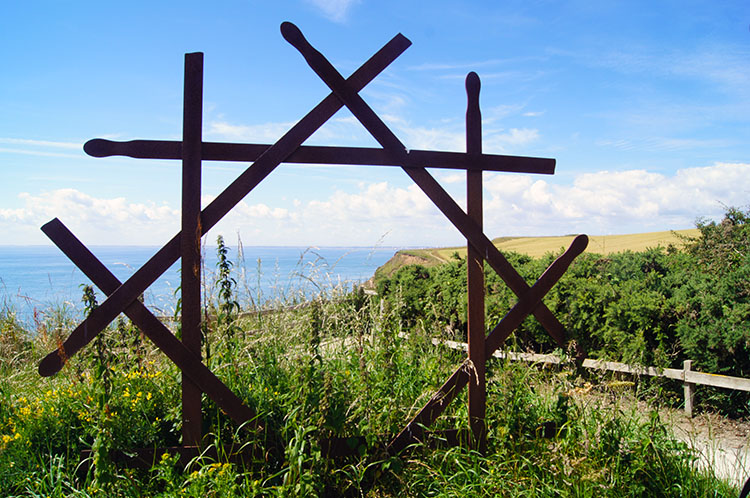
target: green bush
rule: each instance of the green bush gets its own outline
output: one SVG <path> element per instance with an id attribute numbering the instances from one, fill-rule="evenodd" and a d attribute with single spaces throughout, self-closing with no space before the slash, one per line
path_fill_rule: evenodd
<path id="1" fill-rule="evenodd" d="M 589 356 L 634 364 L 681 368 L 683 360 L 692 359 L 695 370 L 750 378 L 750 212 L 728 207 L 721 222 L 698 220 L 699 237 L 688 241 L 683 251 L 671 247 L 613 254 L 606 257 L 587 253 L 577 258 L 567 272 L 546 296 L 544 302 L 563 324 L 569 337 L 584 347 Z M 377 283 L 380 297 L 393 310 L 408 329 L 427 322 L 436 333 L 446 332 L 453 338 L 465 339 L 466 323 L 466 291 L 465 260 L 453 260 L 436 267 L 406 266 Z M 485 304 L 488 329 L 498 323 L 518 299 L 493 270 L 485 265 L 486 300 Z M 506 347 L 527 351 L 548 352 L 558 347 L 536 320 L 529 316 L 509 339 Z M 698 402 L 735 416 L 750 415 L 750 396 L 737 392 L 729 394 L 710 388 L 700 388 Z M 511 253 L 505 257 L 530 285 L 539 277 L 556 256 L 552 254 L 536 259 Z"/>

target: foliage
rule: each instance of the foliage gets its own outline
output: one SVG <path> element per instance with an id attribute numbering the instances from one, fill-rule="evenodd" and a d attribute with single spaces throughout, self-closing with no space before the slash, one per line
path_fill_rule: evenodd
<path id="1" fill-rule="evenodd" d="M 606 257 L 589 253 L 579 256 L 560 281 L 545 297 L 544 302 L 563 324 L 570 339 L 582 345 L 591 358 L 604 358 L 633 364 L 681 368 L 683 360 L 692 359 L 694 368 L 700 371 L 750 378 L 750 212 L 728 207 L 722 222 L 698 220 L 699 237 L 685 241 L 684 252 L 671 247 L 611 254 Z M 466 326 L 465 260 L 453 260 L 435 267 L 407 266 L 395 271 L 391 277 L 380 279 L 377 284 L 380 297 L 393 308 L 408 327 L 424 322 L 457 338 L 464 338 Z M 487 293 L 485 305 L 488 327 L 493 327 L 518 300 L 494 271 L 486 265 L 485 278 Z M 558 347 L 534 318 L 527 318 L 508 341 L 507 347 L 547 353 Z M 708 388 L 698 390 L 698 403 L 734 416 L 750 415 L 750 396 L 739 392 L 727 394 Z M 509 252 L 505 257 L 531 285 L 555 259 L 553 253 L 537 259 Z"/>
<path id="2" fill-rule="evenodd" d="M 604 496 L 735 496 L 736 490 L 709 474 L 694 470 L 695 454 L 672 437 L 656 414 L 647 419 L 606 400 L 601 404 L 589 398 L 571 366 L 548 372 L 493 359 L 488 365 L 488 452 L 483 455 L 462 447 L 421 444 L 396 457 L 383 452 L 384 436 L 396 434 L 463 359 L 463 355 L 431 344 L 435 334 L 459 336 L 465 331 L 464 261 L 455 260 L 439 269 L 411 268 L 380 285 L 381 298 L 370 297 L 360 290 L 335 288 L 300 306 L 296 295 L 275 304 L 280 311 L 241 313 L 233 306 L 234 334 L 219 333 L 219 320 L 212 320 L 205 338 L 212 350 L 210 368 L 257 413 L 262 432 L 235 425 L 214 403 L 203 403 L 204 437 L 205 454 L 186 464 L 168 452 L 158 455 L 149 469 L 131 469 L 104 458 L 96 461 L 92 473 L 81 460 L 81 451 L 95 449 L 97 438 L 106 429 L 107 449 L 166 448 L 180 443 L 180 371 L 150 345 L 142 343 L 138 331 L 125 318 L 100 334 L 109 357 L 101 356 L 95 347 L 84 348 L 52 379 L 36 375 L 36 362 L 56 345 L 47 333 L 18 332 L 17 337 L 29 337 L 1 352 L 24 360 L 11 369 L 3 356 L 0 371 L 0 495 L 7 496 L 355 496 Z M 567 306 L 566 327 L 578 323 L 577 338 L 603 354 L 611 341 L 634 355 L 643 348 L 663 349 L 667 359 L 677 317 L 669 312 L 672 266 L 669 254 L 656 250 L 648 254 L 605 258 L 583 257 L 549 297 L 548 305 L 559 317 Z M 325 437 L 365 436 L 356 456 L 335 460 L 323 457 Z M 466 395 L 464 391 L 433 426 L 438 431 L 467 426 Z M 487 313 L 499 317 L 513 300 L 496 277 L 488 273 L 487 286 L 492 290 Z M 549 340 L 529 319 L 518 336 L 517 347 L 551 347 Z M 534 280 L 552 260 L 509 255 L 526 280 Z M 206 307 L 215 311 L 236 298 L 232 285 L 228 292 Z M 244 465 L 235 464 L 229 456 L 241 448 L 251 455 Z M 65 330 L 58 318 L 43 330 Z M 606 325 L 594 334 L 582 331 L 598 322 Z"/>
<path id="3" fill-rule="evenodd" d="M 734 208 L 727 208 L 724 218 L 719 222 L 700 220 L 698 226 L 701 236 L 691 242 L 688 247 L 690 258 L 685 263 L 685 281 L 677 292 L 676 311 L 680 319 L 677 326 L 677 334 L 686 357 L 694 359 L 694 367 L 708 372 L 745 377 L 750 376 L 750 212 Z M 750 397 L 744 393 L 699 393 L 699 399 L 730 413 L 737 411 L 738 407 L 745 413 L 750 410 Z"/>

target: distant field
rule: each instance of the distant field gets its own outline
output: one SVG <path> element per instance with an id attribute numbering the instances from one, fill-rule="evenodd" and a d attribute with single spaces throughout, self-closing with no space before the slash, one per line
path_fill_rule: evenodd
<path id="1" fill-rule="evenodd" d="M 696 229 L 618 235 L 590 236 L 587 251 L 604 255 L 626 251 L 640 251 L 660 246 L 666 247 L 670 244 L 677 247 L 683 247 L 684 241 L 679 237 L 697 237 L 700 232 Z M 569 246 L 575 235 L 568 236 L 540 237 L 502 237 L 493 239 L 493 244 L 502 251 L 511 251 L 526 254 L 532 257 L 540 257 L 549 252 L 556 253 Z M 379 269 L 376 275 L 381 274 L 389 275 L 398 268 L 407 264 L 422 264 L 428 266 L 448 261 L 456 251 L 463 258 L 466 254 L 466 246 L 459 247 L 412 249 L 399 251 L 393 258 Z"/>

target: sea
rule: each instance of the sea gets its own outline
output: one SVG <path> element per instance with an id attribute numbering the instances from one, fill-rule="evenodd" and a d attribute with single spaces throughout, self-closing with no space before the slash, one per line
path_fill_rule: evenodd
<path id="1" fill-rule="evenodd" d="M 228 259 L 232 262 L 231 278 L 236 282 L 235 294 L 240 305 L 267 308 L 282 303 L 296 302 L 354 287 L 372 277 L 376 269 L 390 259 L 399 248 L 393 247 L 244 247 L 229 247 Z M 48 314 L 63 311 L 75 317 L 82 317 L 82 286 L 92 283 L 56 246 L 0 246 L 0 308 L 15 313 L 17 319 L 31 329 Z M 91 246 L 90 250 L 121 282 L 126 280 L 157 252 L 159 247 L 137 246 Z M 179 260 L 144 292 L 144 303 L 158 315 L 168 316 L 174 313 L 179 285 Z M 216 295 L 216 278 L 218 258 L 215 247 L 203 247 L 203 276 L 204 296 L 208 299 Z M 100 302 L 106 297 L 97 289 L 97 298 Z"/>

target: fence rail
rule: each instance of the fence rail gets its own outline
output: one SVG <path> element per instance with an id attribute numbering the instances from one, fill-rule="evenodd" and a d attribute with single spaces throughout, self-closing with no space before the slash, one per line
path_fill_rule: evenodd
<path id="1" fill-rule="evenodd" d="M 750 379 L 716 374 L 697 372 L 692 370 L 692 360 L 684 360 L 683 369 L 666 368 L 662 369 L 650 366 L 641 366 L 601 360 L 585 359 L 582 365 L 586 369 L 603 370 L 626 373 L 634 375 L 645 375 L 657 377 L 663 377 L 681 381 L 684 387 L 685 403 L 685 411 L 688 415 L 692 415 L 694 394 L 696 385 L 705 385 L 727 389 L 746 391 L 750 392 Z M 505 358 L 516 361 L 557 364 L 570 361 L 568 358 L 550 354 L 519 353 L 514 352 L 496 351 L 492 357 Z M 432 338 L 432 344 L 441 345 L 454 349 L 466 351 L 468 347 L 466 343 Z"/>

